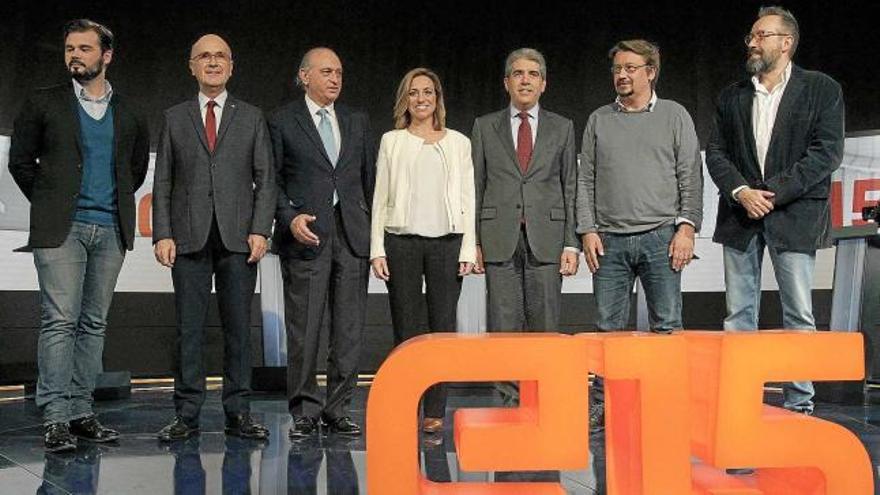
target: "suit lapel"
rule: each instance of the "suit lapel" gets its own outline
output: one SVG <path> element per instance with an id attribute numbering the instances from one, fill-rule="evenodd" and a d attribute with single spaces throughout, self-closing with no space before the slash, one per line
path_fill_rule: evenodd
<path id="1" fill-rule="evenodd" d="M 188 108 L 188 112 L 191 118 L 191 122 L 202 145 L 206 151 L 208 151 L 208 147 L 206 134 L 204 124 L 201 116 L 198 98 L 197 97 L 189 101 Z"/>
<path id="2" fill-rule="evenodd" d="M 63 106 L 63 107 L 68 114 L 67 117 L 72 124 L 74 132 L 74 139 L 77 151 L 81 161 L 82 159 L 81 126 L 78 115 L 79 109 L 79 102 L 73 90 L 73 83 L 68 87 L 67 98 L 68 104 Z"/>
<path id="3" fill-rule="evenodd" d="M 512 140 L 512 130 L 510 122 L 511 118 L 510 119 L 509 109 L 501 111 L 498 119 L 495 124 L 495 129 L 498 134 L 503 147 L 504 147 L 512 161 L 511 163 L 515 166 L 517 170 L 520 170 L 513 141 Z"/>
<path id="4" fill-rule="evenodd" d="M 349 144 L 351 133 L 351 117 L 346 108 L 335 104 L 335 112 L 340 131 L 340 149 L 338 155 L 336 166 L 337 171 L 341 168 L 346 161 L 344 159 L 346 155 L 350 150 L 351 146 Z"/>
<path id="5" fill-rule="evenodd" d="M 800 73 L 800 69 L 793 65 L 790 78 L 784 91 L 777 112 L 773 127 L 765 161 L 765 176 L 770 177 L 774 171 L 775 163 L 771 158 L 779 140 L 781 139 L 781 133 L 789 127 L 791 114 L 800 100 L 800 96 L 804 89 L 804 83 Z"/>
<path id="6" fill-rule="evenodd" d="M 215 145 L 215 151 L 220 145 L 226 132 L 229 127 L 231 122 L 235 116 L 237 109 L 236 100 L 230 95 L 228 95 L 221 116 L 220 124 Z"/>
<path id="7" fill-rule="evenodd" d="M 118 154 L 119 148 L 119 143 L 122 138 L 123 131 L 122 124 L 122 111 L 117 103 L 118 103 L 118 96 L 114 93 L 109 103 L 109 109 L 112 109 L 113 115 L 113 153 L 115 166 L 117 170 L 122 167 L 124 162 L 120 158 Z"/>
<path id="8" fill-rule="evenodd" d="M 300 100 L 296 108 L 295 117 L 298 123 L 308 137 L 312 140 L 313 144 L 324 158 L 327 165 L 332 168 L 332 164 L 324 148 L 323 143 L 317 131 L 315 124 L 304 100 Z"/>
<path id="9" fill-rule="evenodd" d="M 751 166 L 757 177 L 761 177 L 761 173 L 757 156 L 756 145 L 752 120 L 752 110 L 754 94 L 754 87 L 750 80 L 740 92 L 738 98 L 738 105 L 741 119 L 743 126 L 743 136 L 748 155 L 751 159 Z"/>

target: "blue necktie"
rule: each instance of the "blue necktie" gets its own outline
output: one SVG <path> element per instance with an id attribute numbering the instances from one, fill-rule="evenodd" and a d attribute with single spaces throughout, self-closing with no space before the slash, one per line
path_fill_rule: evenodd
<path id="1" fill-rule="evenodd" d="M 326 152 L 332 164 L 335 167 L 338 157 L 338 153 L 328 110 L 323 108 L 318 111 L 320 118 L 318 128 L 319 134 Z"/>
<path id="2" fill-rule="evenodd" d="M 322 107 L 318 112 L 320 119 L 318 126 L 318 131 L 322 141 L 325 150 L 334 168 L 335 168 L 338 157 L 338 153 L 328 110 Z M 335 206 L 338 202 L 338 196 L 334 187 L 333 196 L 333 205 Z"/>

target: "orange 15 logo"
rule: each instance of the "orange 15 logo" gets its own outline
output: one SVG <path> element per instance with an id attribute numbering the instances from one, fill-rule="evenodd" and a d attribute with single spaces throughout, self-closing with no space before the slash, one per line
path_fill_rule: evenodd
<path id="1" fill-rule="evenodd" d="M 431 385 L 440 382 L 521 381 L 520 407 L 461 409 L 455 413 L 455 444 L 461 469 L 469 471 L 572 470 L 588 467 L 588 371 L 604 376 L 606 400 L 606 476 L 609 495 L 865 495 L 873 493 L 872 467 L 866 451 L 854 434 L 837 424 L 762 404 L 764 383 L 797 380 L 855 380 L 864 377 L 863 344 L 860 333 L 771 331 L 766 333 L 690 331 L 664 335 L 641 333 L 577 334 L 492 334 L 478 337 L 439 333 L 413 339 L 395 349 L 377 373 L 370 392 L 367 411 L 367 466 L 369 494 L 381 495 L 565 494 L 559 483 L 433 483 L 422 476 L 419 468 L 417 411 L 420 397 Z M 726 476 L 724 468 L 757 467 L 755 477 Z"/>

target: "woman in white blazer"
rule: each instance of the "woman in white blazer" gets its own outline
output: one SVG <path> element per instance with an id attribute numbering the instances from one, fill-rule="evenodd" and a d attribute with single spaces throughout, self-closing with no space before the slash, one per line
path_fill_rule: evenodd
<path id="1" fill-rule="evenodd" d="M 425 68 L 417 68 L 407 72 L 398 87 L 394 115 L 395 130 L 383 134 L 377 161 L 377 177 L 372 210 L 371 263 L 374 275 L 386 283 L 389 293 L 395 346 L 414 336 L 430 332 L 456 332 L 456 310 L 463 277 L 471 272 L 476 258 L 474 206 L 475 191 L 470 142 L 466 136 L 445 126 L 445 108 L 440 80 L 434 72 Z M 445 413 L 446 389 L 441 383 L 427 391 L 424 397 L 422 429 L 430 434 L 442 430 Z M 421 317 L 426 301 L 428 318 L 426 329 Z M 426 291 L 422 295 L 423 280 Z"/>

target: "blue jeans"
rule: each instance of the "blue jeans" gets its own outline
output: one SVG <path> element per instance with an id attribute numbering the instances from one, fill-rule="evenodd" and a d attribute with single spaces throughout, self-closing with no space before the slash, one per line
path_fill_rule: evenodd
<path id="1" fill-rule="evenodd" d="M 724 321 L 724 329 L 736 331 L 757 331 L 761 294 L 761 270 L 766 243 L 762 234 L 757 234 L 743 252 L 728 246 L 723 247 L 726 290 L 727 315 Z M 815 261 L 815 251 L 807 253 L 802 252 L 782 251 L 767 246 L 779 289 L 782 309 L 783 328 L 788 329 L 815 330 L 811 294 Z M 803 412 L 812 412 L 814 389 L 810 381 L 784 383 L 784 408 Z"/>
<path id="2" fill-rule="evenodd" d="M 40 289 L 41 322 L 37 357 L 39 373 L 36 395 L 36 405 L 43 411 L 44 423 L 66 422 L 91 415 L 92 395 L 97 375 L 100 371 L 107 316 L 118 276 L 125 254 L 118 228 L 74 222 L 63 244 L 55 248 L 35 248 L 33 253 Z"/>
<path id="3" fill-rule="evenodd" d="M 676 227 L 670 225 L 659 227 L 647 232 L 635 234 L 620 234 L 600 233 L 605 255 L 599 258 L 599 268 L 593 275 L 593 287 L 598 313 L 597 327 L 602 331 L 613 331 L 626 329 L 628 325 L 633 286 L 636 277 L 640 278 L 646 297 L 651 331 L 663 333 L 682 328 L 682 317 L 681 274 L 672 269 L 668 251 Z M 603 403 L 603 381 L 597 377 L 591 395 L 594 403 Z"/>

